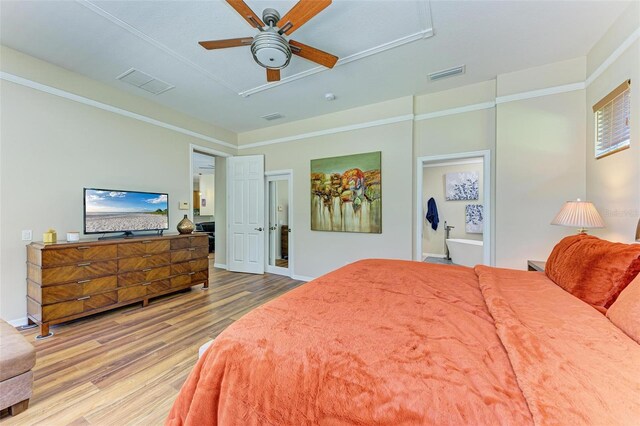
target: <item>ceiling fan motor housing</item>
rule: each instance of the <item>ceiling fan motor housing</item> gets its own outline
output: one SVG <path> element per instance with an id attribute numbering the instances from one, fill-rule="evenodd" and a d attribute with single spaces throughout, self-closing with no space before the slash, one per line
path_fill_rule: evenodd
<path id="1" fill-rule="evenodd" d="M 270 27 L 255 36 L 251 46 L 251 51 L 253 56 L 257 63 L 266 68 L 273 69 L 280 69 L 284 68 L 289 64 L 292 54 L 288 41 L 272 27 Z"/>

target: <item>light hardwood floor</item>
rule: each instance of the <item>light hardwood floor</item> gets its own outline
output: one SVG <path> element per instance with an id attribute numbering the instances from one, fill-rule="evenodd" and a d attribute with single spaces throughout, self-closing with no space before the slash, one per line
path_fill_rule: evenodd
<path id="1" fill-rule="evenodd" d="M 34 394 L 28 409 L 15 417 L 8 417 L 4 411 L 0 420 L 1 425 L 91 425 L 154 425 L 163 423 L 180 388 L 195 364 L 199 347 L 216 336 L 234 321 L 261 304 L 302 284 L 289 278 L 267 274 L 263 276 L 233 273 L 213 268 L 210 260 L 210 290 L 203 290 L 199 285 L 186 292 L 152 300 L 147 308 L 137 305 L 52 327 L 55 337 L 40 341 L 33 340 L 38 329 L 26 330 L 22 332 L 36 347 L 37 359 L 34 371 Z"/>

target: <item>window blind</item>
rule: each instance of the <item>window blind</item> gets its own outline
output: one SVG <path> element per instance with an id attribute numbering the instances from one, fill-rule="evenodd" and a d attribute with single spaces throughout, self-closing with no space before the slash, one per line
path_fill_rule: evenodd
<path id="1" fill-rule="evenodd" d="M 631 102 L 630 89 L 630 81 L 628 80 L 616 88 L 608 95 L 596 104 L 593 108 L 595 116 L 595 157 L 600 158 L 627 148 L 630 146 L 630 106 Z"/>

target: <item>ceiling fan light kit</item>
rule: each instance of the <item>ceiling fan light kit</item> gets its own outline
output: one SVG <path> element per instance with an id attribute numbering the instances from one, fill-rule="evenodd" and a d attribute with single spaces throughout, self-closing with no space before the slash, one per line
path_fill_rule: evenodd
<path id="1" fill-rule="evenodd" d="M 262 22 L 258 17 L 242 0 L 226 0 L 230 5 L 251 25 L 260 31 L 253 39 L 247 37 L 243 38 L 198 42 L 201 46 L 208 50 L 250 45 L 254 61 L 267 70 L 267 82 L 280 81 L 280 70 L 286 67 L 290 62 L 292 54 L 299 56 L 332 69 L 338 59 L 336 56 L 292 40 L 287 40 L 283 34 L 289 35 L 329 5 L 332 0 L 300 0 L 282 19 L 276 9 L 268 8 L 263 11 Z"/>

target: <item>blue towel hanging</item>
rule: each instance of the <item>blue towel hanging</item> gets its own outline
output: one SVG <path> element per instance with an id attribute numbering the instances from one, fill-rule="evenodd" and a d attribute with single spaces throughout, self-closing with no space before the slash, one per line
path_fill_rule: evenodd
<path id="1" fill-rule="evenodd" d="M 433 230 L 437 230 L 439 222 L 439 218 L 436 203 L 433 197 L 427 201 L 427 207 L 426 220 L 430 223 Z"/>

